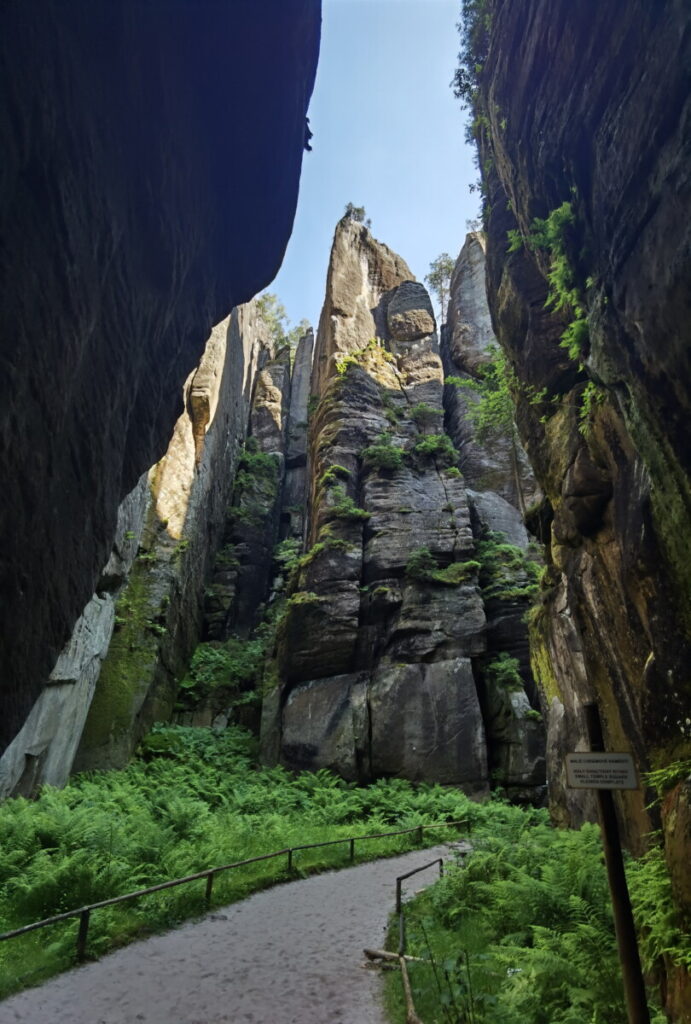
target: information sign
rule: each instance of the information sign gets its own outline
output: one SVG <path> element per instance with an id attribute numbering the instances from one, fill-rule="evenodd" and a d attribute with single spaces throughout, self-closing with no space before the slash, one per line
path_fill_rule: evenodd
<path id="1" fill-rule="evenodd" d="M 566 754 L 567 784 L 569 788 L 583 789 L 634 790 L 639 788 L 636 772 L 632 756 L 627 753 L 597 752 L 580 752 Z"/>

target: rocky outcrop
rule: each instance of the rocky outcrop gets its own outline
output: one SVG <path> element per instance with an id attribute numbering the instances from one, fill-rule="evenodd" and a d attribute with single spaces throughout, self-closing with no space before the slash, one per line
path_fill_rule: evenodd
<path id="1" fill-rule="evenodd" d="M 268 593 L 274 562 L 274 550 L 279 534 L 282 487 L 285 469 L 286 434 L 290 401 L 290 352 L 284 348 L 276 357 L 266 362 L 256 375 L 247 439 L 234 483 L 232 501 L 227 509 L 221 550 L 218 554 L 205 601 L 205 637 L 214 640 L 225 640 L 231 632 L 247 637 L 261 620 L 261 609 Z"/>
<path id="2" fill-rule="evenodd" d="M 5 4 L 0 19 L 0 70 L 3 136 L 0 199 L 3 274 L 0 288 L 2 537 L 0 600 L 2 604 L 0 748 L 17 734 L 48 678 L 58 655 L 94 589 L 113 542 L 118 504 L 165 449 L 180 408 L 181 385 L 199 358 L 211 326 L 269 282 L 279 266 L 293 221 L 305 133 L 305 116 L 314 78 L 319 36 L 319 0 L 241 4 L 101 4 L 36 0 L 30 4 Z"/>
<path id="3" fill-rule="evenodd" d="M 457 466 L 458 455 L 443 428 L 443 372 L 430 298 L 399 257 L 373 239 L 366 227 L 345 218 L 336 229 L 314 360 L 308 458 L 308 520 L 304 554 L 296 561 L 283 615 L 279 621 L 274 671 L 276 688 L 265 700 L 261 734 L 265 756 L 295 767 L 329 767 L 351 780 L 393 775 L 458 784 L 477 796 L 488 791 L 490 767 L 481 696 L 487 625 L 468 495 Z M 496 783 L 534 795 L 544 778 L 539 752 L 539 713 L 532 708 L 518 679 L 524 702 L 508 698 L 508 717 L 517 728 L 504 727 L 503 746 L 522 755 L 491 765 Z"/>
<path id="4" fill-rule="evenodd" d="M 177 422 L 166 454 L 143 481 L 145 502 L 138 526 L 124 517 L 120 529 L 139 552 L 128 572 L 113 567 L 116 555 L 112 555 L 101 580 L 116 599 L 115 632 L 97 682 L 74 766 L 75 770 L 119 767 L 126 764 L 143 733 L 157 720 L 171 718 L 178 686 L 202 629 L 202 602 L 216 553 L 220 544 L 236 471 L 247 429 L 251 393 L 259 364 L 267 358 L 269 341 L 266 327 L 256 313 L 255 303 L 249 303 L 213 329 L 200 364 L 185 384 L 185 411 Z"/>
<path id="5" fill-rule="evenodd" d="M 523 513 L 537 500 L 539 493 L 533 474 L 513 421 L 479 431 L 470 414 L 478 399 L 477 394 L 471 389 L 448 384 L 445 391 L 446 427 L 460 454 L 459 466 L 469 486 L 476 490 L 498 494 Z M 470 232 L 467 237 L 454 268 L 450 283 L 448 321 L 442 333 L 441 353 L 446 377 L 455 380 L 478 380 L 498 352 L 497 341 L 492 330 L 485 285 L 485 237 L 483 232 Z"/>
<path id="6" fill-rule="evenodd" d="M 691 404 L 688 326 L 691 227 L 684 211 L 691 195 L 691 156 L 688 11 L 680 4 L 613 3 L 592 12 L 559 0 L 526 16 L 523 4 L 495 4 L 486 52 L 469 62 L 481 69 L 474 85 L 488 228 L 488 290 L 495 329 L 520 382 L 517 422 L 546 501 L 534 517 L 549 535 L 548 572 L 541 611 L 532 626 L 533 661 L 549 710 L 549 769 L 556 812 L 562 821 L 579 820 L 582 811 L 563 799 L 562 754 L 585 743 L 580 704 L 587 699 L 599 702 L 608 748 L 631 751 L 641 772 L 691 757 L 690 618 L 691 455 L 686 430 Z M 687 889 L 679 882 L 691 848 L 685 828 L 688 789 L 679 783 L 677 812 L 664 819 L 664 844 L 678 904 L 688 922 L 691 912 Z M 618 796 L 625 835 L 634 852 L 640 852 L 655 821 L 645 809 L 652 795 L 642 790 Z M 689 1020 L 688 980 L 670 982 L 668 1009 L 677 1020 Z M 570 339 L 570 354 L 559 342 Z"/>

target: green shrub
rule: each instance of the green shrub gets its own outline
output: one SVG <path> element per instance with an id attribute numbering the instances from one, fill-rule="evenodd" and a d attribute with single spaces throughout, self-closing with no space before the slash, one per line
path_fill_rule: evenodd
<path id="1" fill-rule="evenodd" d="M 331 489 L 330 493 L 333 499 L 333 503 L 326 510 L 326 520 L 364 521 L 370 518 L 370 513 L 356 505 L 353 499 L 348 496 L 343 486 L 337 486 Z"/>
<path id="2" fill-rule="evenodd" d="M 250 640 L 232 636 L 223 643 L 215 641 L 203 642 L 198 644 L 193 654 L 188 671 L 179 684 L 179 698 L 185 706 L 194 706 L 218 689 L 239 690 L 246 690 L 259 679 L 265 655 L 264 642 L 260 637 Z"/>
<path id="3" fill-rule="evenodd" d="M 519 670 L 519 661 L 505 652 L 500 652 L 487 666 L 485 671 L 488 678 L 499 686 L 511 691 L 523 690 L 523 682 Z"/>
<path id="4" fill-rule="evenodd" d="M 421 429 L 434 423 L 443 415 L 443 409 L 432 406 L 425 402 L 418 402 L 411 408 L 409 413 L 410 417 L 416 424 Z"/>
<path id="5" fill-rule="evenodd" d="M 542 567 L 537 563 L 530 560 L 521 548 L 507 543 L 504 534 L 497 532 L 488 532 L 476 543 L 477 557 L 481 563 L 480 582 L 484 601 L 499 600 L 507 601 L 533 598 L 539 590 L 538 582 Z"/>
<path id="6" fill-rule="evenodd" d="M 417 1012 L 423 1020 L 471 1021 L 480 1024 L 625 1024 L 626 1014 L 608 890 L 598 829 L 588 824 L 578 831 L 554 830 L 544 821 L 523 821 L 502 815 L 489 826 L 483 823 L 473 832 L 473 849 L 462 866 L 448 868 L 444 878 L 406 905 L 408 952 L 424 958 L 428 963 L 409 965 Z M 396 1022 L 406 1020 L 400 1009 L 400 978 L 394 977 L 386 981 Z"/>
<path id="7" fill-rule="evenodd" d="M 458 459 L 458 454 L 449 436 L 445 434 L 431 434 L 422 436 L 414 443 L 413 452 L 416 457 L 421 460 L 434 459 L 441 467 L 448 467 L 454 464 Z"/>
<path id="8" fill-rule="evenodd" d="M 350 470 L 338 464 L 335 464 L 328 467 L 328 469 L 323 473 L 318 482 L 318 488 L 327 488 L 337 484 L 338 480 L 348 479 L 352 475 Z"/>
<path id="9" fill-rule="evenodd" d="M 394 445 L 389 434 L 381 434 L 377 440 L 362 451 L 363 463 L 367 468 L 379 470 L 391 471 L 399 469 L 404 463 L 404 453 L 402 449 Z"/>
<path id="10" fill-rule="evenodd" d="M 480 563 L 474 560 L 452 563 L 444 568 L 440 568 L 435 557 L 427 547 L 419 547 L 412 552 L 406 564 L 405 572 L 408 577 L 419 581 L 454 586 L 470 580 L 480 567 Z"/>

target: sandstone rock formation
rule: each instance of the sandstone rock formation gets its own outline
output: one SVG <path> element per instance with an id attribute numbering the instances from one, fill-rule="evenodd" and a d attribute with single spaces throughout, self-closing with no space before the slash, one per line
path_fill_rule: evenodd
<path id="1" fill-rule="evenodd" d="M 691 754 L 690 621 L 691 453 L 686 432 L 691 402 L 688 330 L 691 229 L 687 213 L 691 194 L 691 102 L 687 70 L 691 62 L 688 14 L 683 5 L 615 2 L 591 11 L 559 0 L 527 20 L 522 4 L 495 4 L 486 52 L 469 62 L 482 68 L 474 85 L 488 238 L 488 287 L 495 330 L 521 383 L 518 414 L 519 429 L 546 500 L 532 518 L 549 542 L 547 584 L 532 629 L 533 664 L 549 710 L 548 771 L 555 814 L 564 822 L 579 822 L 584 810 L 563 789 L 563 754 L 586 744 L 580 705 L 588 699 L 599 703 L 609 749 L 632 751 L 640 771 L 672 767 L 663 840 L 677 901 L 687 922 L 691 916 L 688 887 L 681 880 L 690 856 L 688 764 Z M 643 790 L 618 796 L 625 835 L 633 850 L 640 853 L 659 817 L 645 809 L 654 794 Z M 671 970 L 667 1008 L 674 1019 L 689 1021 L 689 978 Z M 566 330 L 574 359 L 559 343 Z M 558 301 L 545 306 L 550 289 Z"/>
<path id="2" fill-rule="evenodd" d="M 484 567 L 477 559 L 477 539 L 493 532 L 508 523 L 525 551 L 529 543 L 516 508 L 494 493 L 503 514 L 492 516 L 490 496 L 478 494 L 475 512 L 456 464 L 459 457 L 443 427 L 443 373 L 431 301 L 401 259 L 373 239 L 366 227 L 344 217 L 336 229 L 314 359 L 309 440 L 306 537 L 303 556 L 297 561 L 278 633 L 273 671 L 276 689 L 265 697 L 261 737 L 265 755 L 297 768 L 330 767 L 351 780 L 393 775 L 458 784 L 476 795 L 487 792 L 491 779 L 517 796 L 535 796 L 544 780 L 539 713 L 531 704 L 518 673 L 512 681 L 517 690 L 491 678 L 493 657 L 517 649 L 526 684 L 530 681 L 525 625 L 519 642 L 509 641 L 504 616 L 495 608 L 489 625 L 495 637 L 488 646 L 488 622 L 480 584 Z M 513 587 L 526 592 L 530 583 L 517 568 Z M 505 614 L 503 591 L 496 600 Z M 518 600 L 521 617 L 528 605 Z"/>
<path id="3" fill-rule="evenodd" d="M 17 734 L 92 592 L 113 543 L 118 504 L 164 451 L 179 412 L 182 383 L 199 358 L 211 326 L 269 282 L 279 266 L 293 220 L 305 133 L 305 116 L 314 78 L 319 36 L 320 0 L 272 0 L 265 4 L 112 4 L 34 0 L 4 6 L 0 18 L 0 83 L 3 163 L 0 182 L 2 411 L 0 600 L 2 604 L 0 748 Z"/>
<path id="4" fill-rule="evenodd" d="M 178 684 L 201 631 L 203 594 L 223 531 L 240 450 L 246 436 L 252 391 L 259 367 L 268 358 L 270 343 L 267 329 L 251 302 L 213 329 L 199 367 L 190 375 L 184 390 L 185 410 L 176 424 L 166 455 L 140 482 L 120 506 L 114 549 L 98 581 L 97 592 L 89 603 L 24 726 L 0 759 L 0 795 L 32 793 L 39 782 L 64 785 L 74 765 L 76 769 L 120 767 L 126 763 L 140 738 L 154 720 L 170 718 Z"/>

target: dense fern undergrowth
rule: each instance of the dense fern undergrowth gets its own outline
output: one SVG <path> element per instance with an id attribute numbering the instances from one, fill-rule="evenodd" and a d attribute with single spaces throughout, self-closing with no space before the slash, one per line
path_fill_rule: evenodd
<path id="1" fill-rule="evenodd" d="M 36 800 L 13 799 L 0 806 L 0 932 L 81 906 L 208 868 L 302 844 L 445 821 L 465 820 L 474 852 L 409 908 L 409 950 L 435 963 L 412 966 L 420 1015 L 426 1024 L 460 1022 L 472 1024 L 624 1024 L 622 997 L 598 830 L 590 825 L 575 833 L 552 830 L 545 811 L 511 806 L 497 800 L 476 804 L 454 788 L 384 779 L 364 788 L 345 782 L 325 771 L 298 773 L 257 766 L 253 736 L 237 727 L 222 731 L 158 725 L 142 745 L 141 756 L 123 771 L 92 773 L 77 777 L 63 791 L 45 787 Z M 137 937 L 168 928 L 207 909 L 204 880 L 92 912 L 87 955 L 94 958 Z M 663 957 L 691 965 L 691 945 L 673 914 L 669 878 L 658 846 L 629 870 L 648 971 Z M 0 944 L 0 998 L 67 968 L 75 962 L 76 918 Z M 212 903 L 219 906 L 289 877 L 285 857 L 228 871 L 216 877 Z M 294 863 L 297 874 L 348 865 L 348 845 L 296 853 Z M 415 847 L 415 834 L 356 843 L 356 860 L 392 855 Z M 400 978 L 394 976 L 387 993 L 393 1020 L 401 1020 Z M 427 845 L 440 841 L 439 831 L 425 833 Z"/>
<path id="2" fill-rule="evenodd" d="M 473 851 L 446 871 L 445 877 L 409 902 L 405 908 L 407 951 L 424 962 L 409 964 L 415 1008 L 426 1024 L 626 1024 L 627 1019 L 609 896 L 598 827 L 586 824 L 578 831 L 555 830 L 534 812 L 523 814 L 512 808 L 479 823 L 472 836 Z M 649 857 L 628 866 L 629 882 L 637 910 L 663 878 Z M 645 940 L 641 951 L 651 979 L 663 946 L 651 940 L 651 921 L 664 915 L 664 903 L 638 916 Z M 400 976 L 387 975 L 386 1001 L 391 1021 L 404 1024 L 406 1016 Z M 391 924 L 389 948 L 398 948 L 398 920 Z M 651 1005 L 651 1024 L 665 1024 L 666 1017 Z M 672 933 L 668 922 L 666 942 Z"/>
<path id="3" fill-rule="evenodd" d="M 474 822 L 486 812 L 454 789 L 384 779 L 365 788 L 348 784 L 325 771 L 293 775 L 282 768 L 257 767 L 253 737 L 237 727 L 216 734 L 211 730 L 159 725 L 145 741 L 141 757 L 123 771 L 92 773 L 77 777 L 62 791 L 45 786 L 37 800 L 12 799 L 0 806 L 0 931 L 4 932 L 46 917 L 187 874 L 295 845 L 461 818 Z M 161 930 L 205 910 L 203 880 L 92 912 L 87 953 L 93 958 L 138 936 Z M 72 919 L 0 944 L 0 998 L 73 965 L 78 919 Z M 234 901 L 257 889 L 288 878 L 286 860 L 281 857 L 216 876 L 213 905 Z M 295 854 L 297 873 L 347 865 L 348 845 Z M 356 844 L 357 861 L 411 850 L 415 837 L 405 836 Z M 439 841 L 439 831 L 424 836 L 428 845 Z"/>

